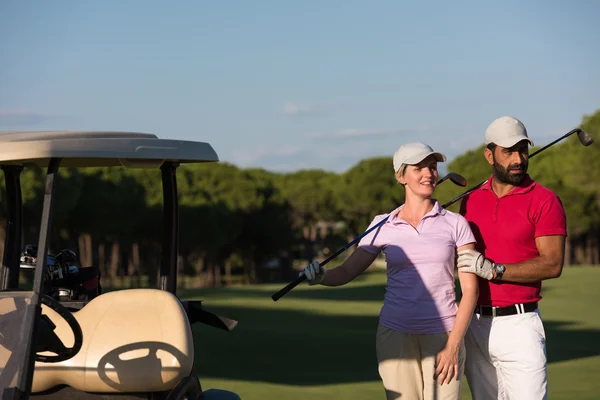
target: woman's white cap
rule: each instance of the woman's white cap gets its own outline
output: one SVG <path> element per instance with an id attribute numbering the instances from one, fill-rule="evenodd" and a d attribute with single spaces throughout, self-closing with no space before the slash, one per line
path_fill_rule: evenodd
<path id="1" fill-rule="evenodd" d="M 393 156 L 393 163 L 394 171 L 397 173 L 403 164 L 412 165 L 418 164 L 430 155 L 434 155 L 438 162 L 446 162 L 446 156 L 440 152 L 436 152 L 427 144 L 420 142 L 412 142 L 400 146 Z"/>

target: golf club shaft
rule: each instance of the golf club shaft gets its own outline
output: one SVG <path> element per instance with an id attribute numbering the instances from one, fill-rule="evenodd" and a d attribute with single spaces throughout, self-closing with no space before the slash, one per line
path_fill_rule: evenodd
<path id="1" fill-rule="evenodd" d="M 323 266 L 329 262 L 351 246 L 358 242 L 365 236 L 375 229 L 381 226 L 388 220 L 389 216 L 388 216 L 374 226 L 369 229 L 331 255 L 326 259 L 319 264 Z M 276 301 L 296 286 L 306 280 L 306 276 L 302 274 L 298 276 L 298 277 L 276 293 L 272 295 L 272 299 Z M 449 174 L 444 177 L 438 181 L 436 185 L 442 183 L 449 178 L 450 174 Z"/>
<path id="2" fill-rule="evenodd" d="M 442 205 L 443 208 L 446 208 L 454 204 L 466 196 L 470 194 L 483 185 L 489 181 L 485 180 L 477 185 Z M 574 133 L 578 132 L 581 130 L 578 128 L 572 130 L 550 143 L 539 149 L 530 155 L 529 155 L 528 159 L 530 159 L 536 155 L 541 152 L 562 140 L 568 137 Z"/>
<path id="3" fill-rule="evenodd" d="M 324 265 L 361 239 L 366 235 L 386 222 L 389 216 L 384 219 L 339 250 L 330 256 L 319 265 L 323 266 Z M 272 296 L 272 300 L 276 301 L 296 286 L 306 280 L 305 274 L 301 274 L 293 281 Z M 575 128 L 557 139 L 539 149 L 530 155 L 527 159 L 531 158 L 555 144 L 577 132 L 577 133 L 581 132 L 581 129 Z M 461 199 L 470 194 L 480 187 L 485 184 L 488 180 L 485 180 L 457 197 L 442 205 L 443 208 L 447 208 Z M 448 174 L 436 183 L 439 184 L 450 178 L 451 174 Z M 590 144 L 592 140 L 588 141 L 588 143 L 583 143 L 583 141 L 580 137 L 580 141 L 586 146 Z"/>
<path id="4" fill-rule="evenodd" d="M 557 143 L 577 132 L 581 131 L 581 129 L 577 128 L 575 128 L 552 142 L 539 149 L 530 155 L 529 158 L 531 158 L 537 154 Z"/>

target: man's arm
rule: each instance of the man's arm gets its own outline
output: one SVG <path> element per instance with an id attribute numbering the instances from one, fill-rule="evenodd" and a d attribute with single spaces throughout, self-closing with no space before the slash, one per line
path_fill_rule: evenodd
<path id="1" fill-rule="evenodd" d="M 536 245 L 540 254 L 538 257 L 518 263 L 510 264 L 503 264 L 506 269 L 500 280 L 497 273 L 498 265 L 486 258 L 479 252 L 475 250 L 466 249 L 459 252 L 457 265 L 460 271 L 472 273 L 489 280 L 493 279 L 518 283 L 530 283 L 542 280 L 556 278 L 561 275 L 564 262 L 565 236 L 559 235 L 554 235 L 550 236 L 541 236 L 536 239 Z"/>
<path id="2" fill-rule="evenodd" d="M 501 280 L 518 283 L 528 283 L 550 279 L 557 278 L 561 275 L 564 263 L 565 246 L 566 236 L 557 236 L 543 236 L 536 238 L 536 245 L 540 254 L 537 258 L 513 264 L 504 264 L 506 268 Z M 494 278 L 496 280 L 496 271 L 492 269 Z"/>

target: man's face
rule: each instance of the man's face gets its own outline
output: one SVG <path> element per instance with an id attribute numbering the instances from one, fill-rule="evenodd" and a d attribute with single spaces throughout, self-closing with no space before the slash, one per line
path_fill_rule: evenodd
<path id="1" fill-rule="evenodd" d="M 494 177 L 500 182 L 515 186 L 519 186 L 525 178 L 528 167 L 529 150 L 527 141 L 522 141 L 509 148 L 504 148 L 496 145 L 494 152 L 487 150 L 485 151 L 491 153 L 491 161 L 488 156 L 488 162 L 493 165 Z"/>

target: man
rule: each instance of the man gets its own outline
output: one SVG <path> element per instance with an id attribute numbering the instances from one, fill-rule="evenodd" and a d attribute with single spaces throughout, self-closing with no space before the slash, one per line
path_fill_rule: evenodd
<path id="1" fill-rule="evenodd" d="M 460 211 L 469 222 L 477 240 L 476 250 L 463 250 L 458 253 L 457 264 L 461 272 L 470 272 L 479 275 L 480 296 L 465 341 L 467 352 L 466 375 L 474 400 L 493 399 L 547 399 L 547 384 L 545 334 L 538 306 L 542 280 L 560 277 L 563 268 L 566 231 L 566 217 L 561 201 L 553 192 L 532 180 L 527 173 L 530 140 L 524 125 L 513 117 L 505 116 L 495 120 L 487 127 L 484 155 L 489 164 L 493 166 L 493 174 L 485 184 L 464 199 Z"/>

